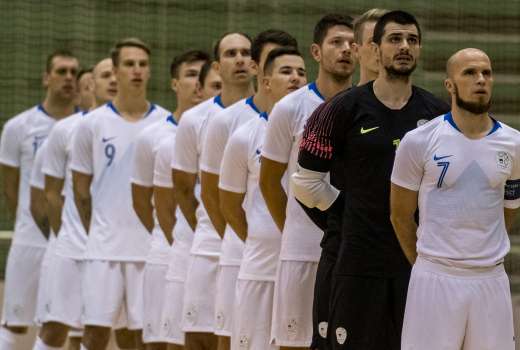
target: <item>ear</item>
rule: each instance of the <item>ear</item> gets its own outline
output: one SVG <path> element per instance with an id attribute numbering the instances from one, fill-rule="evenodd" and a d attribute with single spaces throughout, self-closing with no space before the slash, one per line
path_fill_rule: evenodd
<path id="1" fill-rule="evenodd" d="M 255 61 L 251 59 L 250 62 L 250 70 L 252 75 L 258 75 L 259 70 L 259 66 Z"/>
<path id="2" fill-rule="evenodd" d="M 261 82 L 260 82 L 266 91 L 271 91 L 271 79 L 267 77 L 263 77 Z"/>
<path id="3" fill-rule="evenodd" d="M 452 78 L 446 78 L 444 81 L 444 85 L 446 89 L 450 94 L 450 95 L 454 93 L 454 85 L 452 80 L 450 79 Z"/>
<path id="4" fill-rule="evenodd" d="M 171 81 L 170 85 L 172 90 L 176 92 L 177 92 L 178 86 L 178 79 L 174 78 L 172 78 Z"/>
<path id="5" fill-rule="evenodd" d="M 359 53 L 360 45 L 354 42 L 354 43 L 351 44 L 353 54 L 357 61 L 359 61 Z"/>
<path id="6" fill-rule="evenodd" d="M 321 63 L 321 49 L 319 45 L 315 43 L 313 43 L 310 48 L 310 52 L 315 61 L 319 63 L 320 61 Z"/>
<path id="7" fill-rule="evenodd" d="M 213 61 L 211 65 L 211 66 L 214 70 L 220 74 L 220 63 L 217 61 Z"/>

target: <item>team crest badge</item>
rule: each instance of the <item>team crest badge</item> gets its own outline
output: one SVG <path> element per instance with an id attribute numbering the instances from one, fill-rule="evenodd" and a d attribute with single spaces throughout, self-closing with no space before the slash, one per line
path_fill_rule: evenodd
<path id="1" fill-rule="evenodd" d="M 346 329 L 342 327 L 338 327 L 336 330 L 336 332 L 337 342 L 341 345 L 343 345 L 346 341 L 347 337 L 347 333 Z"/>
<path id="2" fill-rule="evenodd" d="M 322 338 L 327 338 L 328 323 L 326 322 L 320 322 L 318 326 L 319 328 L 319 333 Z"/>
<path id="3" fill-rule="evenodd" d="M 498 167 L 503 169 L 507 169 L 511 167 L 511 157 L 509 153 L 502 151 L 498 151 L 496 157 L 497 165 Z"/>
<path id="4" fill-rule="evenodd" d="M 216 317 L 216 328 L 220 330 L 221 330 L 224 328 L 225 322 L 225 316 L 223 312 L 222 311 L 218 311 Z"/>

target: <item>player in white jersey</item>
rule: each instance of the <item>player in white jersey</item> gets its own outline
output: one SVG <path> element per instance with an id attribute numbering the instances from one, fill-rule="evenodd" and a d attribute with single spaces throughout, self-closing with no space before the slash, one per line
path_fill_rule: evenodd
<path id="1" fill-rule="evenodd" d="M 202 65 L 210 59 L 207 53 L 200 51 L 189 51 L 174 58 L 170 68 L 172 89 L 176 92 L 177 102 L 177 107 L 174 113 L 167 118 L 151 125 L 143 130 L 137 138 L 133 163 L 132 181 L 132 197 L 134 209 L 141 222 L 152 235 L 151 246 L 147 256 L 144 274 L 144 303 L 143 316 L 144 320 L 143 339 L 147 349 L 166 349 L 168 339 L 161 332 L 161 316 L 166 298 L 165 289 L 166 281 L 165 277 L 170 259 L 170 248 L 171 240 L 166 239 L 171 232 L 163 233 L 157 222 L 152 202 L 154 170 L 154 164 L 159 145 L 164 139 L 173 139 L 178 125 L 184 111 L 201 102 L 201 96 L 197 86 L 198 75 Z"/>
<path id="2" fill-rule="evenodd" d="M 215 347 L 216 339 L 213 333 L 215 329 L 214 320 L 215 289 L 217 268 L 220 251 L 221 239 L 210 220 L 203 204 L 197 208 L 199 202 L 195 196 L 195 186 L 199 169 L 200 157 L 207 128 L 207 119 L 220 110 L 252 94 L 251 73 L 252 65 L 246 63 L 250 62 L 251 40 L 247 35 L 240 33 L 227 33 L 218 40 L 214 48 L 215 61 L 213 65 L 222 78 L 222 90 L 221 95 L 202 103 L 186 112 L 179 126 L 172 163 L 175 193 L 180 207 L 190 225 L 196 231 L 191 251 L 189 270 L 185 284 L 185 295 L 183 317 L 183 329 L 186 333 L 186 347 L 190 349 L 210 349 Z"/>
<path id="3" fill-rule="evenodd" d="M 257 119 L 259 114 L 268 107 L 267 92 L 264 85 L 260 85 L 256 94 L 238 102 L 209 118 L 206 137 L 204 141 L 201 157 L 201 177 L 202 199 L 211 220 L 218 232 L 223 238 L 218 270 L 215 309 L 215 332 L 219 337 L 219 350 L 229 349 L 229 342 L 232 330 L 232 322 L 235 285 L 241 261 L 244 244 L 226 223 L 219 209 L 220 204 L 218 187 L 220 166 L 225 146 L 232 133 L 242 124 L 252 119 Z M 282 46 L 297 46 L 297 41 L 289 34 L 283 31 L 271 29 L 259 33 L 254 39 L 251 46 L 251 58 L 256 66 L 257 80 L 261 82 L 263 78 L 262 67 L 268 54 L 272 49 Z"/>
<path id="4" fill-rule="evenodd" d="M 149 246 L 149 235 L 132 209 L 130 178 L 137 134 L 145 127 L 159 120 L 164 120 L 170 113 L 161 107 L 148 102 L 146 98 L 146 89 L 150 74 L 149 60 L 150 50 L 140 39 L 131 38 L 119 41 L 112 52 L 112 57 L 118 90 L 114 100 L 89 113 L 88 117 L 78 124 L 74 137 L 71 162 L 75 203 L 83 225 L 88 235 L 84 263 L 82 297 L 84 305 L 83 321 L 85 328 L 82 344 L 89 349 L 104 349 L 108 343 L 110 331 L 122 310 L 126 311 L 128 329 L 135 331 L 136 342 L 141 342 L 144 265 Z"/>
<path id="5" fill-rule="evenodd" d="M 245 123 L 233 133 L 226 146 L 221 166 L 219 187 L 222 212 L 228 223 L 245 243 L 244 251 L 235 292 L 234 311 L 231 341 L 231 349 L 247 348 L 253 350 L 276 349 L 274 345 L 270 344 L 274 283 L 281 240 L 281 232 L 277 227 L 269 213 L 259 190 L 258 183 L 260 164 L 259 160 L 269 113 L 274 103 L 287 94 L 298 89 L 306 83 L 305 66 L 303 59 L 296 48 L 281 47 L 270 51 L 262 66 L 263 77 L 260 83 L 267 99 L 266 111 L 260 116 Z"/>
<path id="6" fill-rule="evenodd" d="M 81 318 L 81 263 L 83 256 L 87 237 L 81 222 L 74 203 L 71 174 L 69 170 L 73 135 L 76 127 L 80 121 L 89 116 L 84 116 L 85 112 L 80 112 L 57 123 L 51 132 L 47 141 L 46 153 L 42 170 L 45 175 L 45 190 L 49 219 L 53 232 L 58 232 L 52 265 L 53 273 L 48 276 L 50 285 L 49 292 L 50 304 L 46 311 L 45 320 L 40 330 L 34 349 L 61 348 L 64 344 L 70 327 L 77 329 L 82 327 Z M 104 58 L 93 68 L 94 108 L 111 101 L 117 91 L 115 79 L 112 69 L 112 62 L 110 58 Z M 78 349 L 81 338 L 70 332 L 69 344 L 71 349 Z"/>
<path id="7" fill-rule="evenodd" d="M 325 15 L 315 26 L 313 43 L 311 49 L 314 58 L 319 64 L 319 71 L 316 81 L 282 98 L 275 106 L 270 114 L 262 154 L 260 177 L 260 187 L 268 208 L 277 226 L 283 232 L 281 246 L 280 259 L 275 286 L 272 336 L 277 346 L 309 348 L 312 338 L 312 316 L 313 288 L 321 249 L 320 243 L 323 233 L 307 216 L 290 191 L 286 194 L 283 186 L 288 184 L 282 180 L 285 173 L 292 174 L 296 169 L 299 145 L 305 123 L 315 109 L 328 98 L 351 86 L 351 80 L 355 65 L 351 50 L 353 38 L 352 25 L 349 19 L 340 15 Z"/>
<path id="8" fill-rule="evenodd" d="M 464 49 L 455 53 L 447 62 L 447 78 L 444 84 L 451 96 L 452 111 L 406 134 L 398 147 L 391 180 L 391 218 L 402 249 L 413 267 L 408 290 L 401 346 L 403 350 L 419 349 L 474 350 L 494 349 L 515 350 L 512 308 L 509 281 L 502 264 L 510 246 L 506 231 L 511 228 L 520 203 L 520 132 L 494 119 L 488 112 L 491 102 L 493 79 L 490 59 L 483 51 L 476 49 Z M 419 225 L 415 220 L 415 212 L 419 208 Z"/>
<path id="9" fill-rule="evenodd" d="M 213 62 L 206 62 L 201 68 L 199 75 L 198 82 L 198 88 L 201 94 L 203 102 L 218 95 L 221 93 L 222 85 L 222 81 L 220 76 L 213 66 Z"/>
<path id="10" fill-rule="evenodd" d="M 77 83 L 78 93 L 77 97 L 78 101 L 77 105 L 80 110 L 84 111 L 88 111 L 93 108 L 96 104 L 94 91 L 93 72 L 92 67 L 87 69 L 82 69 L 78 74 Z"/>
<path id="11" fill-rule="evenodd" d="M 13 240 L 7 261 L 6 272 L 4 301 L 2 313 L 2 327 L 0 331 L 0 349 L 9 348 L 17 341 L 15 334 L 26 333 L 27 327 L 33 324 L 38 278 L 32 271 L 38 271 L 47 241 L 39 231 L 29 211 L 29 178 L 34 157 L 39 147 L 48 134 L 55 121 L 73 113 L 75 109 L 74 103 L 76 95 L 76 76 L 78 69 L 78 61 L 69 51 L 59 50 L 48 56 L 43 83 L 47 90 L 45 98 L 41 104 L 26 111 L 9 120 L 4 126 L 0 143 L 0 160 L 3 182 L 3 189 L 9 209 L 16 217 Z"/>

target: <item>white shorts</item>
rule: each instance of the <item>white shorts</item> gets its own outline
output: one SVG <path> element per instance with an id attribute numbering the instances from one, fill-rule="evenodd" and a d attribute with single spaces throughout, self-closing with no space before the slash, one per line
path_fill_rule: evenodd
<path id="1" fill-rule="evenodd" d="M 46 250 L 46 247 L 39 247 L 20 245 L 11 245 L 8 255 L 5 276 L 5 280 L 4 299 L 2 311 L 2 325 L 17 326 L 30 326 L 34 324 L 38 286 L 40 277 L 41 264 Z"/>
<path id="2" fill-rule="evenodd" d="M 240 266 L 219 265 L 217 275 L 215 302 L 215 329 L 214 333 L 217 335 L 230 337 L 232 333 L 234 308 L 235 290 Z"/>
<path id="3" fill-rule="evenodd" d="M 162 327 L 161 316 L 165 306 L 166 288 L 166 281 L 165 276 L 169 265 L 146 263 L 144 273 L 144 297 L 143 320 L 144 324 L 143 333 L 143 343 L 166 342 L 166 340 L 160 338 L 160 332 Z"/>
<path id="4" fill-rule="evenodd" d="M 83 273 L 83 261 L 61 256 L 54 253 L 54 255 L 51 267 L 52 271 L 50 293 L 51 300 L 47 317 L 47 321 L 52 321 L 61 323 L 77 329 L 82 328 L 82 298 L 81 300 Z"/>
<path id="5" fill-rule="evenodd" d="M 166 299 L 161 319 L 162 326 L 160 330 L 160 339 L 164 339 L 165 342 L 184 346 L 185 342 L 185 335 L 182 329 L 182 320 L 184 296 L 184 282 L 170 280 L 166 282 L 166 288 L 165 293 Z"/>
<path id="6" fill-rule="evenodd" d="M 127 328 L 131 330 L 143 329 L 143 298 L 144 262 L 127 262 L 92 260 L 84 260 L 83 288 L 82 293 L 84 305 L 83 324 L 88 325 L 107 327 L 113 327 L 118 325 L 122 310 L 126 311 L 127 323 Z"/>
<path id="7" fill-rule="evenodd" d="M 280 260 L 278 266 L 274 294 L 273 316 L 271 334 L 271 340 L 277 346 L 300 347 L 309 347 L 311 344 L 313 331 L 312 318 L 312 309 L 315 284 L 318 262 L 292 261 Z"/>
<path id="8" fill-rule="evenodd" d="M 450 267 L 424 260 L 419 257 L 414 265 L 409 285 L 403 328 L 401 348 L 405 350 L 485 350 L 490 349 L 515 350 L 512 308 L 509 281 L 502 265 L 478 269 L 466 269 Z"/>
<path id="9" fill-rule="evenodd" d="M 244 280 L 238 279 L 236 286 L 233 331 L 231 338 L 231 350 L 276 350 L 278 347 L 270 343 L 271 326 L 273 305 L 274 282 L 266 281 Z"/>
<path id="10" fill-rule="evenodd" d="M 45 252 L 40 268 L 40 276 L 38 285 L 38 289 L 36 305 L 35 323 L 40 326 L 44 323 L 48 321 L 51 303 L 51 290 L 54 276 L 53 265 L 53 261 L 55 257 L 52 244 L 49 244 Z"/>
<path id="11" fill-rule="evenodd" d="M 198 255 L 190 255 L 188 271 L 185 283 L 182 328 L 184 332 L 206 332 L 210 333 L 214 332 L 215 328 L 214 320 L 215 316 L 215 297 L 217 270 L 219 258 L 218 257 Z"/>

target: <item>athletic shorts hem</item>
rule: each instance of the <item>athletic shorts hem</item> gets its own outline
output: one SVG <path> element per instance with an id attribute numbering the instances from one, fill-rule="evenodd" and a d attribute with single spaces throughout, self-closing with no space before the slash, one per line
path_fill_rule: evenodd
<path id="1" fill-rule="evenodd" d="M 299 256 L 294 256 L 288 255 L 286 256 L 280 256 L 279 260 L 282 261 L 304 262 L 309 263 L 318 263 L 320 259 L 320 255 L 314 256 L 315 255 L 309 256 L 311 255 Z"/>
<path id="2" fill-rule="evenodd" d="M 10 322 L 2 321 L 0 324 L 5 327 L 30 327 L 34 326 L 35 323 L 33 322 Z"/>
<path id="3" fill-rule="evenodd" d="M 145 339 L 143 335 L 143 342 L 144 344 L 157 343 L 165 343 L 179 345 L 184 345 L 184 342 L 181 340 L 176 339 L 172 338 L 162 337 L 150 337 Z"/>
<path id="4" fill-rule="evenodd" d="M 274 344 L 277 346 L 282 347 L 302 347 L 309 348 L 311 344 L 311 342 L 293 341 L 280 341 L 274 340 Z"/>
<path id="5" fill-rule="evenodd" d="M 181 327 L 183 333 L 214 333 L 215 330 L 214 327 Z"/>
<path id="6" fill-rule="evenodd" d="M 81 329 L 83 328 L 83 324 L 81 323 L 75 323 L 60 317 L 56 317 L 52 315 L 47 315 L 44 323 L 52 322 L 59 323 L 60 323 L 67 326 L 71 328 L 77 329 Z"/>
<path id="7" fill-rule="evenodd" d="M 223 330 L 216 330 L 218 331 L 214 331 L 214 334 L 218 336 L 232 337 L 230 336 L 232 336 L 232 332 Z"/>

